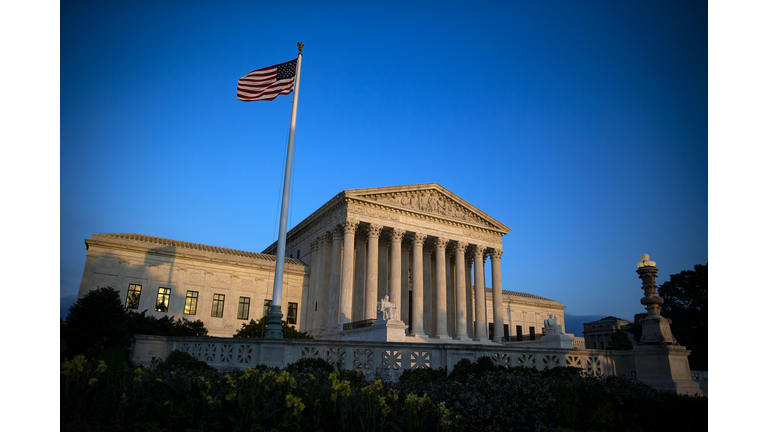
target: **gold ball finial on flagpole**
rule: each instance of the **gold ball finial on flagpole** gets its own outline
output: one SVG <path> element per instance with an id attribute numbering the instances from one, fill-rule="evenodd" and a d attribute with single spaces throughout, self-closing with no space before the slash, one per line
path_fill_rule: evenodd
<path id="1" fill-rule="evenodd" d="M 300 54 L 303 48 L 304 44 L 300 42 L 298 42 L 297 45 L 299 52 Z"/>

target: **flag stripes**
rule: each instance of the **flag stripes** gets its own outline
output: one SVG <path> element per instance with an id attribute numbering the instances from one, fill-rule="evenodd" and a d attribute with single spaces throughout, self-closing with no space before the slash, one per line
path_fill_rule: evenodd
<path id="1" fill-rule="evenodd" d="M 296 73 L 296 59 L 287 62 L 253 71 L 238 80 L 237 99 L 244 101 L 273 100 L 278 95 L 291 93 L 294 85 Z"/>

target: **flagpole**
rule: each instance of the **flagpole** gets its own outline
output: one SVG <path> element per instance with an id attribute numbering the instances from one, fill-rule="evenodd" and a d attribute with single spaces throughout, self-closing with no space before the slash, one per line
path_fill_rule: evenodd
<path id="1" fill-rule="evenodd" d="M 296 68 L 296 77 L 293 91 L 294 93 L 289 135 L 284 182 L 278 240 L 272 300 L 265 337 L 270 338 L 283 338 L 281 305 L 286 241 L 286 236 L 293 156 L 293 149 L 299 88 L 303 44 L 298 42 L 297 46 L 299 50 Z"/>

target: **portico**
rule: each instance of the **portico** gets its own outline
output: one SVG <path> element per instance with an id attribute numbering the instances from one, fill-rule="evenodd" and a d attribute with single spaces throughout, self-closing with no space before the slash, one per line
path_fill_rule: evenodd
<path id="1" fill-rule="evenodd" d="M 501 258 L 503 253 L 502 238 L 510 229 L 437 183 L 414 185 L 346 190 L 334 197 L 288 233 L 286 254 L 309 264 L 311 277 L 302 310 L 302 330 L 311 332 L 316 338 L 338 334 L 348 322 L 376 319 L 376 304 L 387 294 L 399 312 L 400 318 L 409 328 L 409 336 L 422 339 L 489 342 L 488 307 L 485 286 L 485 271 L 491 271 L 493 336 L 496 341 L 503 339 L 505 308 L 502 302 Z M 273 244 L 263 253 L 275 253 Z M 490 269 L 485 265 L 490 257 Z"/>

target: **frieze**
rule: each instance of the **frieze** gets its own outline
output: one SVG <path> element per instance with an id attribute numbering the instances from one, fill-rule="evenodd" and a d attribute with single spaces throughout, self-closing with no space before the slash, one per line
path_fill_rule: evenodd
<path id="1" fill-rule="evenodd" d="M 467 221 L 488 226 L 487 222 L 477 216 L 461 205 L 437 191 L 417 191 L 413 192 L 407 192 L 384 194 L 365 195 L 360 197 L 366 199 L 388 205 L 426 213 L 434 214 L 462 221 Z"/>
<path id="2" fill-rule="evenodd" d="M 485 234 L 477 231 L 424 220 L 406 216 L 382 209 L 377 209 L 363 205 L 349 204 L 349 212 L 384 219 L 399 223 L 403 223 L 456 234 L 463 236 L 490 243 L 495 243 L 502 244 L 500 235 Z"/>

